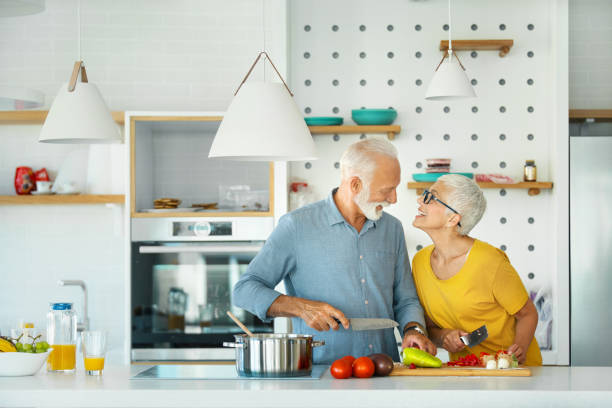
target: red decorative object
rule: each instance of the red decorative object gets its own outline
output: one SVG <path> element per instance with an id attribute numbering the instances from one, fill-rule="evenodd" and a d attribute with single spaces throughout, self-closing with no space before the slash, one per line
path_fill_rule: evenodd
<path id="1" fill-rule="evenodd" d="M 19 195 L 27 195 L 31 193 L 35 186 L 35 177 L 31 167 L 22 166 L 16 168 L 14 184 L 16 193 Z"/>

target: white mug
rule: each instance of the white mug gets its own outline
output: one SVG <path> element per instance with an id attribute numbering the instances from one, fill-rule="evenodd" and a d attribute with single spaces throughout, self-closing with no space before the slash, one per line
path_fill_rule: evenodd
<path id="1" fill-rule="evenodd" d="M 47 193 L 51 191 L 51 188 L 53 183 L 49 181 L 36 181 L 36 188 L 38 192 L 43 193 Z"/>

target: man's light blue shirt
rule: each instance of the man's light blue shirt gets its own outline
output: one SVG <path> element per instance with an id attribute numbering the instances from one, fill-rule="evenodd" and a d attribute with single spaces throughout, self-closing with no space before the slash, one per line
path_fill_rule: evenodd
<path id="1" fill-rule="evenodd" d="M 343 312 L 346 317 L 387 318 L 398 321 L 400 331 L 408 323 L 414 321 L 424 326 L 423 311 L 416 292 L 411 272 L 402 225 L 396 218 L 386 213 L 377 221 L 367 220 L 359 233 L 343 218 L 333 199 L 336 189 L 324 200 L 308 205 L 283 216 L 260 252 L 253 260 L 244 274 L 234 288 L 234 304 L 253 313 L 263 320 L 270 321 L 266 311 L 281 293 L 273 289 L 280 281 L 284 281 L 287 295 L 329 303 Z M 358 331 L 341 329 L 322 332 L 309 328 L 301 318 L 292 318 L 293 333 L 312 334 L 316 340 L 325 340 L 325 345 L 314 349 L 313 359 L 315 363 L 330 363 L 339 358 L 350 354 L 356 357 L 380 352 L 388 354 L 395 360 L 399 360 L 398 349 L 393 329 Z"/>

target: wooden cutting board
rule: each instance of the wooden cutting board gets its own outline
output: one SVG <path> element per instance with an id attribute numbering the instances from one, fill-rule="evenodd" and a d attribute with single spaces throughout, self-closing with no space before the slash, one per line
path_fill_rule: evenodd
<path id="1" fill-rule="evenodd" d="M 393 376 L 497 376 L 520 377 L 528 377 L 532 375 L 531 370 L 527 367 L 522 366 L 518 368 L 510 369 L 488 369 L 481 367 L 447 367 L 445 363 L 441 368 L 418 368 L 412 369 L 399 363 L 395 363 L 393 371 L 388 375 Z"/>

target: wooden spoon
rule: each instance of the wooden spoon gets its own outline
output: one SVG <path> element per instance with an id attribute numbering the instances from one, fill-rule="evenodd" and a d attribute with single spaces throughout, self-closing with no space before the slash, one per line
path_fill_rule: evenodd
<path id="1" fill-rule="evenodd" d="M 253 337 L 253 333 L 230 311 L 227 311 L 227 315 L 246 333 L 249 337 Z"/>

